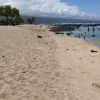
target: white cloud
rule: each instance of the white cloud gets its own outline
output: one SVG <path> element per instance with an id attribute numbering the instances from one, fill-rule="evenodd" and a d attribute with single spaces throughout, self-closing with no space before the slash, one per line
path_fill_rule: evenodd
<path id="1" fill-rule="evenodd" d="M 90 19 L 98 19 L 100 16 L 99 16 L 95 14 L 90 14 L 80 11 L 80 10 L 77 6 L 73 5 L 68 5 L 67 3 L 63 2 L 60 1 L 62 0 L 0 0 L 0 4 L 2 5 L 3 4 L 9 4 L 18 8 L 19 8 L 21 13 L 25 15 L 33 15 L 48 16 L 53 16 L 68 17 L 75 18 Z"/>

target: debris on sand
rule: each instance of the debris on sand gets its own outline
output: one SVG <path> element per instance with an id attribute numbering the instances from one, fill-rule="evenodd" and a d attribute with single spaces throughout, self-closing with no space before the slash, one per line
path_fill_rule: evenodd
<path id="1" fill-rule="evenodd" d="M 93 83 L 92 86 L 93 86 L 100 89 L 100 84 L 96 83 Z"/>

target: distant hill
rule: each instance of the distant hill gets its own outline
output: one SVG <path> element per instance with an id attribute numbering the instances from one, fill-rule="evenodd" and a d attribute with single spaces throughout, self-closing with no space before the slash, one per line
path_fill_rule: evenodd
<path id="1" fill-rule="evenodd" d="M 100 23 L 100 21 L 96 21 L 86 20 L 77 19 L 63 18 L 56 18 L 42 17 L 36 17 L 36 19 L 35 23 L 38 24 L 50 24 L 63 23 Z M 30 16 L 23 16 L 23 19 L 26 21 L 29 17 Z"/>

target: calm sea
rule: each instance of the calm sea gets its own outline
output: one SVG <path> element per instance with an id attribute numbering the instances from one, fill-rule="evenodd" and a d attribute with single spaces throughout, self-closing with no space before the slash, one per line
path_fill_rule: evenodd
<path id="1" fill-rule="evenodd" d="M 91 21 L 87 20 L 89 21 L 86 20 L 74 19 L 58 18 L 54 18 L 40 17 L 36 17 L 36 19 L 35 23 L 38 24 L 53 24 L 60 23 L 58 24 L 67 23 L 92 23 L 96 21 Z"/>

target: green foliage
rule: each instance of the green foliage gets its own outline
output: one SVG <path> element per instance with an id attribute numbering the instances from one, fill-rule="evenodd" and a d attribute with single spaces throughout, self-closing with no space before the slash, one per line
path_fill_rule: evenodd
<path id="1" fill-rule="evenodd" d="M 3 16 L 4 14 L 4 6 L 0 6 L 0 16 Z"/>
<path id="2" fill-rule="evenodd" d="M 10 5 L 6 5 L 5 7 L 4 5 L 4 14 L 6 17 L 11 16 L 11 6 Z"/>
<path id="3" fill-rule="evenodd" d="M 23 21 L 21 17 L 18 9 L 16 8 L 11 8 L 11 6 L 10 5 L 6 5 L 4 6 L 0 6 L 0 17 L 3 17 L 1 18 L 2 20 L 0 22 L 0 24 L 8 25 L 12 24 L 10 25 L 17 25 L 21 23 L 23 22 L 21 21 Z M 4 19 L 2 19 L 2 18 L 3 18 Z"/>
<path id="4" fill-rule="evenodd" d="M 14 8 L 12 8 L 11 13 L 12 18 L 13 17 L 20 16 L 19 11 L 18 9 Z"/>

